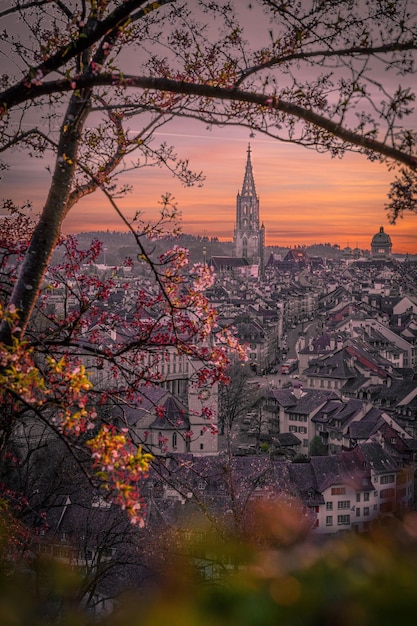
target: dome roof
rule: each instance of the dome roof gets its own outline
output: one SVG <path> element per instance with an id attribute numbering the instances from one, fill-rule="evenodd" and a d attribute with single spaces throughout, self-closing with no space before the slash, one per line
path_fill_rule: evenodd
<path id="1" fill-rule="evenodd" d="M 386 233 L 385 234 L 384 229 L 381 225 L 380 230 L 380 231 L 373 236 L 372 240 L 372 244 L 376 245 L 385 244 L 391 244 L 391 240 L 390 236 Z"/>

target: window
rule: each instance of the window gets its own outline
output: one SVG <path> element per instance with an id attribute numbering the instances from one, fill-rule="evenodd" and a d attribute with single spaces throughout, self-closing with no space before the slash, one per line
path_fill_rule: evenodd
<path id="1" fill-rule="evenodd" d="M 338 515 L 337 520 L 337 524 L 340 525 L 349 525 L 350 523 L 350 515 Z"/>
<path id="2" fill-rule="evenodd" d="M 298 429 L 299 433 L 306 434 L 307 432 L 307 428 L 305 427 L 301 427 L 301 425 Z"/>
<path id="3" fill-rule="evenodd" d="M 364 507 L 364 508 L 363 512 L 364 516 L 369 516 L 370 511 L 369 507 Z"/>
<path id="4" fill-rule="evenodd" d="M 291 425 L 289 425 L 289 432 L 297 432 L 297 426 Z"/>
<path id="5" fill-rule="evenodd" d="M 344 487 L 333 487 L 331 490 L 331 494 L 334 495 L 345 495 L 346 491 L 346 488 Z"/>
<path id="6" fill-rule="evenodd" d="M 356 495 L 356 502 L 360 502 L 361 500 L 361 495 L 362 494 L 358 493 Z"/>
<path id="7" fill-rule="evenodd" d="M 330 502 L 326 502 L 326 510 L 333 510 L 333 502 L 329 501 Z"/>
<path id="8" fill-rule="evenodd" d="M 204 448 L 204 444 L 202 443 L 200 443 L 200 450 L 203 450 Z"/>
<path id="9" fill-rule="evenodd" d="M 376 489 L 374 492 L 374 497 L 378 497 L 378 492 Z"/>
<path id="10" fill-rule="evenodd" d="M 175 449 L 176 449 L 177 445 L 177 432 L 174 432 L 172 435 L 172 448 Z"/>
<path id="11" fill-rule="evenodd" d="M 356 517 L 359 517 L 360 515 L 360 507 L 357 507 L 356 510 Z"/>
<path id="12" fill-rule="evenodd" d="M 380 483 L 383 484 L 393 483 L 395 478 L 393 474 L 389 474 L 391 475 L 385 475 L 381 476 L 381 478 Z"/>
<path id="13" fill-rule="evenodd" d="M 309 439 L 303 439 L 303 446 L 306 447 L 307 447 L 309 443 L 308 440 Z"/>
<path id="14" fill-rule="evenodd" d="M 338 501 L 338 509 L 350 509 L 350 502 L 349 500 L 347 501 Z"/>
<path id="15" fill-rule="evenodd" d="M 332 526 L 333 524 L 333 517 L 331 516 L 326 516 L 326 526 Z"/>

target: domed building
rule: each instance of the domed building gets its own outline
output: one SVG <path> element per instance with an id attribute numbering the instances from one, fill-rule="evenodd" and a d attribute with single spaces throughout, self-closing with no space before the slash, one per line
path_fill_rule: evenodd
<path id="1" fill-rule="evenodd" d="M 371 253 L 373 259 L 386 259 L 391 257 L 392 242 L 390 237 L 384 230 L 383 226 L 381 226 L 379 232 L 374 235 L 371 242 Z"/>

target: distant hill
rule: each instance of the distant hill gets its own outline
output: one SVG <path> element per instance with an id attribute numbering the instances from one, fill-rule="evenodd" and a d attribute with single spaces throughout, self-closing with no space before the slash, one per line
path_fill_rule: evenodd
<path id="1" fill-rule="evenodd" d="M 75 235 L 81 249 L 87 249 L 93 239 L 97 239 L 103 243 L 103 250 L 102 257 L 99 261 L 111 266 L 116 265 L 120 265 L 126 257 L 136 258 L 138 251 L 134 238 L 132 234 L 115 231 L 93 231 L 91 232 L 82 232 Z M 150 242 L 149 240 L 148 245 L 149 250 L 154 250 L 156 254 L 160 254 L 174 245 L 179 245 L 188 248 L 190 252 L 191 263 L 204 262 L 204 247 L 205 249 L 205 257 L 207 261 L 213 256 L 228 256 L 232 255 L 233 245 L 232 241 L 226 242 L 221 242 L 215 237 L 206 237 L 183 234 L 179 236 Z M 59 249 L 55 252 L 53 261 L 57 262 L 62 256 Z"/>
<path id="2" fill-rule="evenodd" d="M 219 241 L 217 237 L 197 236 L 189 234 L 182 235 L 149 243 L 150 249 L 154 249 L 158 255 L 173 245 L 180 245 L 189 249 L 191 262 L 204 262 L 204 249 L 207 262 L 212 256 L 233 256 L 233 241 Z M 81 248 L 86 249 L 89 245 L 92 239 L 96 238 L 103 242 L 105 250 L 101 262 L 111 265 L 120 265 L 126 257 L 136 258 L 137 248 L 132 234 L 108 230 L 105 231 L 82 232 L 76 235 Z M 328 258 L 340 258 L 344 252 L 336 245 L 325 243 L 303 247 L 308 256 L 312 256 Z M 265 262 L 272 252 L 284 257 L 290 248 L 275 246 L 265 246 Z M 55 261 L 59 259 L 60 255 L 58 251 L 54 257 Z"/>

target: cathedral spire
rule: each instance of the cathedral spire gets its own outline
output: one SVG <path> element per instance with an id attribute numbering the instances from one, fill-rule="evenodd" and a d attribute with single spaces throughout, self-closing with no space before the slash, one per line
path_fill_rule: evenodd
<path id="1" fill-rule="evenodd" d="M 247 155 L 247 159 L 245 173 L 244 178 L 241 195 L 246 196 L 256 197 L 256 193 L 251 160 L 251 151 L 250 144 L 248 144 Z"/>

